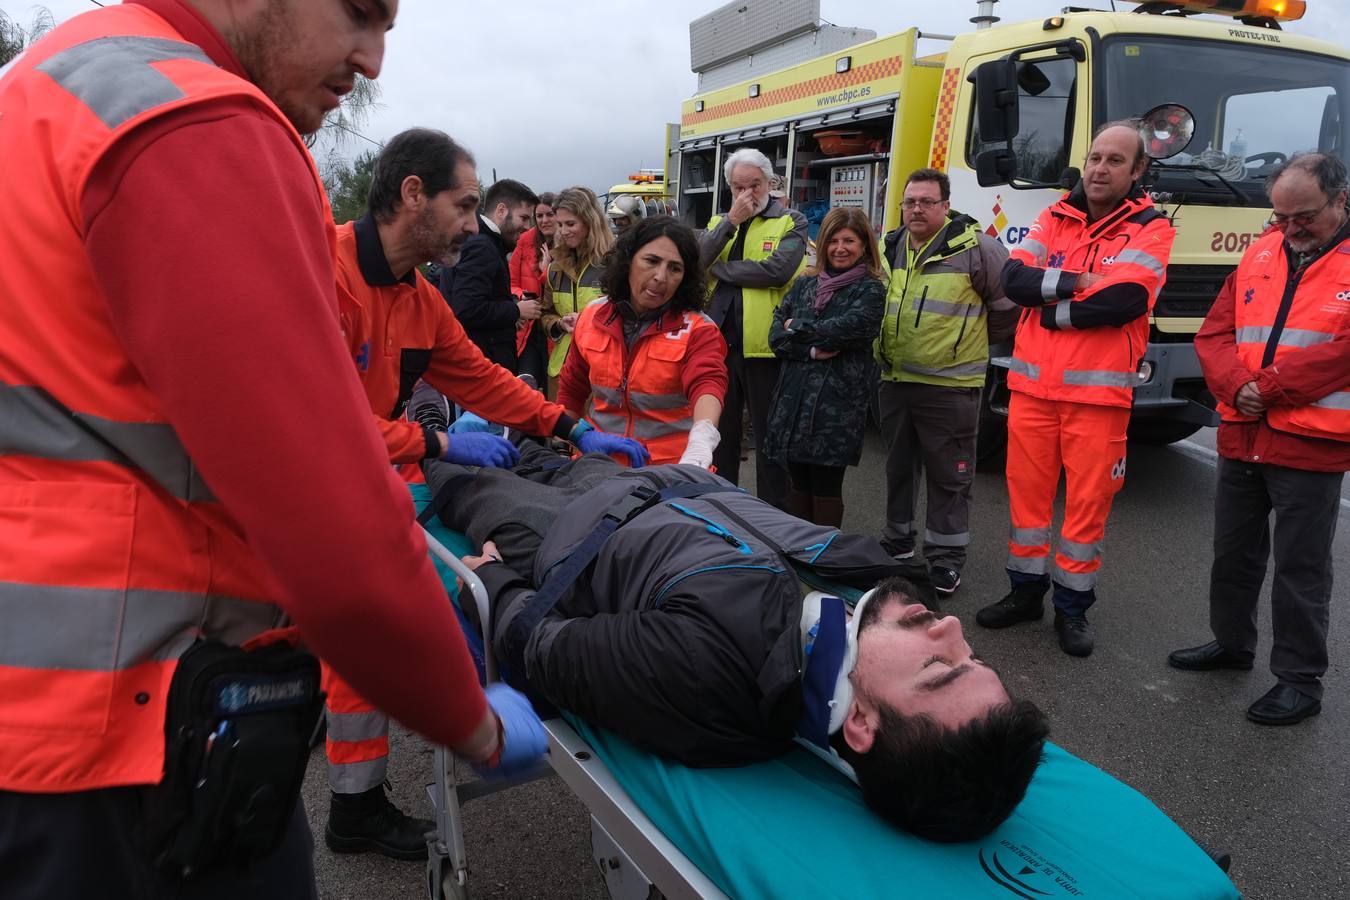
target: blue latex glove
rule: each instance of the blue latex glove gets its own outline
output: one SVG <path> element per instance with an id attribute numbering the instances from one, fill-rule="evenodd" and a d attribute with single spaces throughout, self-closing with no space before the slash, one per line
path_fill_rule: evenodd
<path id="1" fill-rule="evenodd" d="M 519 451 L 509 441 L 498 435 L 479 432 L 479 433 L 446 434 L 447 448 L 441 458 L 446 461 L 471 466 L 509 468 L 519 461 Z"/>
<path id="2" fill-rule="evenodd" d="M 578 448 L 584 453 L 597 453 L 606 455 L 615 453 L 627 455 L 631 467 L 645 466 L 650 460 L 649 453 L 643 445 L 634 439 L 613 435 L 597 430 L 589 430 L 579 437 Z"/>
<path id="3" fill-rule="evenodd" d="M 494 683 L 484 688 L 488 703 L 502 725 L 502 744 L 496 765 L 491 768 L 478 763 L 473 767 L 481 775 L 487 777 L 508 777 L 529 770 L 548 750 L 547 734 L 526 696 L 503 683 Z"/>
<path id="4" fill-rule="evenodd" d="M 449 431 L 456 434 L 484 432 L 501 435 L 503 429 L 501 425 L 491 423 L 471 412 L 466 411 L 450 426 Z"/>

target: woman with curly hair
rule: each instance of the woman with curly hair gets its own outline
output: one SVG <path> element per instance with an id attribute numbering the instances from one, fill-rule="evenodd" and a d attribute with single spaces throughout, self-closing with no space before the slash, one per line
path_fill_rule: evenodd
<path id="1" fill-rule="evenodd" d="M 601 431 L 638 439 L 651 454 L 651 465 L 680 462 L 709 468 L 720 436 L 717 428 L 727 384 L 726 345 L 717 326 L 700 311 L 707 294 L 695 232 L 671 216 L 658 216 L 642 220 L 625 231 L 605 260 L 602 286 L 607 296 L 587 306 L 577 319 L 573 335 L 575 351 L 568 356 L 559 381 L 558 402 L 574 416 L 584 418 Z"/>
<path id="2" fill-rule="evenodd" d="M 858 208 L 841 207 L 830 211 L 822 221 L 817 241 L 818 262 L 793 284 L 772 318 L 768 344 L 783 363 L 771 404 L 762 449 L 770 460 L 789 469 L 788 512 L 818 524 L 839 526 L 843 515 L 842 486 L 845 467 L 859 463 L 868 401 L 878 377 L 871 346 L 880 331 L 886 292 L 877 245 L 868 217 Z"/>
<path id="3" fill-rule="evenodd" d="M 560 192 L 553 208 L 555 227 L 550 266 L 543 287 L 540 323 L 546 335 L 556 343 L 550 356 L 548 370 L 549 377 L 558 377 L 572 344 L 572 332 L 582 309 L 601 296 L 602 258 L 613 247 L 614 239 L 596 195 L 587 187 L 571 187 Z"/>

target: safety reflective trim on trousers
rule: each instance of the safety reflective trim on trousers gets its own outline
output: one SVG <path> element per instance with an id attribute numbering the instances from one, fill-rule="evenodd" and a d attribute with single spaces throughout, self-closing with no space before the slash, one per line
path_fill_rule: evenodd
<path id="1" fill-rule="evenodd" d="M 388 761 L 387 755 L 383 755 L 376 759 L 359 762 L 338 764 L 330 761 L 328 765 L 328 779 L 330 788 L 334 793 L 349 794 L 361 793 L 383 784 L 386 777 Z"/>
<path id="2" fill-rule="evenodd" d="M 86 105 L 109 129 L 115 129 L 124 122 L 155 107 L 178 100 L 185 96 L 183 90 L 150 64 L 164 61 L 186 59 L 214 66 L 208 56 L 195 45 L 163 38 L 140 36 L 111 36 L 85 42 L 62 51 L 34 67 L 48 75 L 65 90 Z"/>
<path id="3" fill-rule="evenodd" d="M 1058 553 L 1069 559 L 1080 562 L 1092 562 L 1098 559 L 1101 554 L 1100 543 L 1081 543 L 1069 540 L 1061 536 L 1057 548 Z"/>
<path id="4" fill-rule="evenodd" d="M 1043 299 L 1048 301 L 1059 299 L 1058 290 L 1059 282 L 1064 273 L 1062 269 L 1056 268 L 1046 268 L 1044 272 L 1041 288 Z"/>
<path id="5" fill-rule="evenodd" d="M 915 298 L 911 301 L 910 310 L 917 312 L 931 313 L 935 315 L 962 318 L 972 315 L 978 316 L 980 311 L 975 304 L 958 303 L 928 298 Z"/>
<path id="6" fill-rule="evenodd" d="M 1009 554 L 1006 565 L 1007 570 L 1025 574 L 1044 575 L 1048 572 L 1048 557 L 1043 556 L 1029 557 L 1023 557 Z"/>
<path id="7" fill-rule="evenodd" d="M 1098 572 L 1069 572 L 1056 565 L 1053 579 L 1056 584 L 1076 591 L 1089 591 L 1094 589 L 1098 579 Z"/>
<path id="8" fill-rule="evenodd" d="M 1311 405 L 1318 408 L 1345 411 L 1350 411 L 1350 391 L 1338 391 L 1312 403 Z"/>
<path id="9" fill-rule="evenodd" d="M 1281 346 L 1309 347 L 1332 341 L 1336 335 L 1331 333 L 1312 330 L 1286 328 L 1281 331 L 1278 343 Z M 1274 330 L 1271 326 L 1244 326 L 1236 329 L 1235 336 L 1236 342 L 1240 344 L 1254 344 L 1265 345 L 1269 340 Z"/>
<path id="10" fill-rule="evenodd" d="M 899 367 L 902 372 L 939 377 L 951 377 L 973 375 L 981 375 L 986 372 L 988 364 L 983 361 L 970 363 L 964 363 L 943 367 L 929 367 L 906 363 L 901 363 Z"/>
<path id="11" fill-rule="evenodd" d="M 1064 385 L 1081 386 L 1099 386 L 1129 388 L 1134 388 L 1139 382 L 1134 372 L 1122 372 L 1110 370 L 1070 370 L 1066 369 L 1063 374 L 1063 381 Z"/>
<path id="12" fill-rule="evenodd" d="M 1021 375 L 1033 381 L 1039 381 L 1040 377 L 1039 365 L 1030 363 L 1015 356 L 1004 358 L 1007 362 L 1007 368 L 1011 371 Z"/>
<path id="13" fill-rule="evenodd" d="M 1035 255 L 1035 265 L 1042 265 L 1046 260 L 1048 256 L 1048 249 L 1046 245 L 1039 241 L 1034 239 L 1023 239 L 1018 245 L 1017 249 Z"/>
<path id="14" fill-rule="evenodd" d="M 138 589 L 122 590 L 28 584 L 0 581 L 0 666 L 88 671 L 121 671 L 145 662 L 176 659 L 200 636 L 213 637 L 235 645 L 283 623 L 283 613 L 273 604 L 187 593 Z"/>
<path id="15" fill-rule="evenodd" d="M 350 713 L 338 713 L 326 709 L 327 736 L 330 741 L 347 742 L 365 741 L 385 737 L 388 733 L 388 718 L 383 712 L 373 711 Z"/>
<path id="16" fill-rule="evenodd" d="M 143 471 L 174 497 L 187 501 L 208 501 L 214 498 L 171 426 L 166 424 L 120 422 L 82 413 L 73 413 L 43 389 L 35 386 L 17 386 L 0 383 L 0 454 L 24 455 L 65 462 L 109 462 Z"/>
<path id="17" fill-rule="evenodd" d="M 1071 303 L 1067 299 L 1056 304 L 1055 313 L 1055 322 L 1058 328 L 1062 330 L 1070 330 L 1074 329 L 1071 320 Z"/>
<path id="18" fill-rule="evenodd" d="M 1146 251 L 1137 249 L 1127 249 L 1116 254 L 1116 264 L 1125 263 L 1133 264 L 1150 270 L 1160 279 L 1165 278 L 1166 266 L 1162 260 Z"/>
<path id="19" fill-rule="evenodd" d="M 961 547 L 969 545 L 970 541 L 969 531 L 955 534 L 942 534 L 926 528 L 924 534 L 925 545 L 952 547 Z"/>
<path id="20" fill-rule="evenodd" d="M 682 393 L 659 394 L 630 391 L 628 397 L 629 403 L 633 409 L 641 411 L 662 411 L 682 408 L 689 405 L 688 398 Z"/>
<path id="21" fill-rule="evenodd" d="M 1025 528 L 1011 527 L 1010 532 L 1010 541 L 1018 545 L 1036 547 L 1048 545 L 1050 540 L 1050 531 L 1049 527 L 1037 528 Z"/>

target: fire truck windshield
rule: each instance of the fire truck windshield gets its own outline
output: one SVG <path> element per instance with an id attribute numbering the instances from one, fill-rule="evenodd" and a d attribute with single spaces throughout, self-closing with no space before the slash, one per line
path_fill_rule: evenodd
<path id="1" fill-rule="evenodd" d="M 1186 151 L 1159 163 L 1149 176 L 1150 186 L 1193 204 L 1270 206 L 1264 194 L 1264 178 L 1293 153 L 1315 149 L 1335 153 L 1347 160 L 1350 130 L 1350 61 L 1262 45 L 1127 35 L 1104 40 L 1099 69 L 1106 97 L 1103 121 L 1135 117 L 1163 103 L 1178 103 L 1188 108 L 1195 118 L 1195 134 Z"/>

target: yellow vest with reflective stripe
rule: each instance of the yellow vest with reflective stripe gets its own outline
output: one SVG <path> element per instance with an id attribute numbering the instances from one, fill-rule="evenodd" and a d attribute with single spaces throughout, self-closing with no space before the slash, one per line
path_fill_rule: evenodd
<path id="1" fill-rule="evenodd" d="M 876 346 L 876 355 L 882 366 L 882 380 L 894 382 L 910 382 L 957 387 L 982 387 L 988 363 L 987 308 L 971 284 L 968 252 L 978 253 L 978 226 L 971 224 L 920 260 L 930 248 L 926 245 L 917 254 L 910 249 L 907 235 L 900 235 L 905 261 L 891 270 L 884 318 Z"/>
<path id="2" fill-rule="evenodd" d="M 748 358 L 776 358 L 768 344 L 768 333 L 774 313 L 788 289 L 805 268 L 804 257 L 790 280 L 780 287 L 742 287 L 742 354 Z M 774 218 L 757 217 L 751 220 L 743 251 L 743 260 L 764 261 L 776 251 L 782 240 L 794 230 L 795 224 L 791 215 L 787 214 Z M 721 250 L 717 260 L 725 262 L 735 241 L 734 236 Z M 708 232 L 715 228 L 723 217 L 715 216 L 706 225 Z M 709 288 L 709 297 L 716 289 L 718 282 L 712 279 Z"/>
<path id="3" fill-rule="evenodd" d="M 575 281 L 559 269 L 551 267 L 548 277 L 552 300 L 555 311 L 562 316 L 580 312 L 604 294 L 599 284 L 604 269 L 598 265 L 586 265 Z M 558 377 L 572 345 L 572 334 L 564 334 L 556 343 L 550 355 L 548 373 L 550 377 Z"/>

